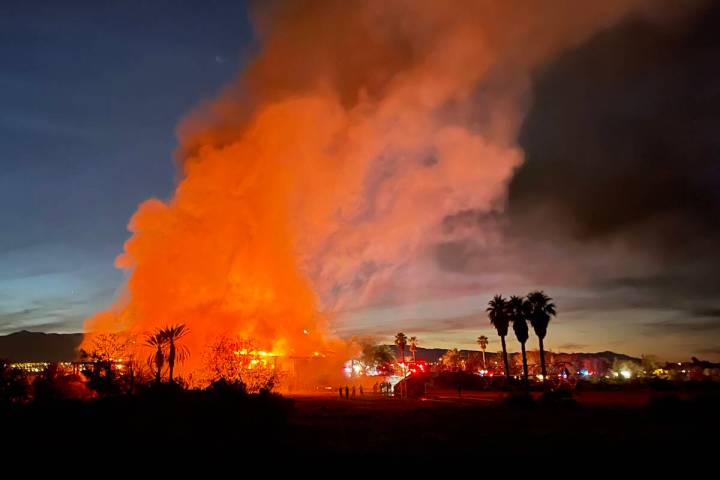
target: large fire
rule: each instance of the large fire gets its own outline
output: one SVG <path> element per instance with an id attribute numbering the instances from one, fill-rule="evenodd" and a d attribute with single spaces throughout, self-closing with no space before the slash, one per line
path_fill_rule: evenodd
<path id="1" fill-rule="evenodd" d="M 273 2 L 254 16 L 263 48 L 255 61 L 215 100 L 188 116 L 179 127 L 181 176 L 174 196 L 166 201 L 151 199 L 142 203 L 128 225 L 132 235 L 115 264 L 128 272 L 127 286 L 113 306 L 86 321 L 87 332 L 119 331 L 141 335 L 167 325 L 186 324 L 190 332 L 183 340 L 192 354 L 179 372 L 193 373 L 202 367 L 202 352 L 224 335 L 253 340 L 259 350 L 283 357 L 309 358 L 346 349 L 330 332 L 326 312 L 389 298 L 389 289 L 405 278 L 409 290 L 427 282 L 426 270 L 416 268 L 432 243 L 444 239 L 440 226 L 445 217 L 463 210 L 488 211 L 501 205 L 507 181 L 523 159 L 514 142 L 524 109 L 528 72 L 558 51 L 583 39 L 645 0 L 590 2 L 547 1 L 469 2 L 407 0 L 391 2 Z"/>

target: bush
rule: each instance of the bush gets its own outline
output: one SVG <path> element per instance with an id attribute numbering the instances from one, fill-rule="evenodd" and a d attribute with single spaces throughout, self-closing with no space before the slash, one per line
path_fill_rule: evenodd
<path id="1" fill-rule="evenodd" d="M 245 384 L 241 381 L 228 382 L 228 381 L 222 378 L 213 382 L 206 388 L 205 392 L 210 398 L 223 399 L 235 399 L 239 397 L 245 398 L 247 395 L 247 389 Z"/>
<path id="2" fill-rule="evenodd" d="M 32 384 L 33 397 L 36 402 L 51 402 L 61 400 L 88 400 L 97 397 L 96 393 L 87 387 L 85 380 L 82 376 L 73 374 L 66 374 L 56 365 L 50 365 L 43 374 L 35 378 Z"/>
<path id="3" fill-rule="evenodd" d="M 9 362 L 0 360 L 0 403 L 20 403 L 28 401 L 30 397 L 30 383 L 25 372 L 19 369 L 11 368 Z"/>

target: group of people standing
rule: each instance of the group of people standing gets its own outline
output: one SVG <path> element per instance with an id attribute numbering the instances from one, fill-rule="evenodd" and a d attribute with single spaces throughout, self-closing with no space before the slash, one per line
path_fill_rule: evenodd
<path id="1" fill-rule="evenodd" d="M 343 389 L 343 387 L 339 387 L 338 390 L 340 396 L 342 399 L 344 394 L 344 398 L 350 398 L 350 394 L 353 397 L 357 396 L 356 395 L 356 387 L 353 385 L 351 388 L 346 385 Z M 364 390 L 361 384 L 359 387 L 359 394 L 360 396 L 364 396 Z"/>
<path id="2" fill-rule="evenodd" d="M 393 392 L 393 388 L 391 383 L 389 382 L 381 382 L 379 383 L 375 383 L 373 386 L 373 392 L 376 393 L 379 391 L 382 394 L 387 395 L 391 395 Z"/>
<path id="3" fill-rule="evenodd" d="M 341 398 L 345 398 L 356 397 L 356 395 L 364 396 L 365 392 L 361 384 L 357 389 L 355 385 L 351 386 L 338 387 L 338 393 Z M 382 395 L 388 395 L 388 396 L 393 394 L 393 388 L 391 382 L 376 382 L 372 388 L 373 394 L 379 393 Z"/>

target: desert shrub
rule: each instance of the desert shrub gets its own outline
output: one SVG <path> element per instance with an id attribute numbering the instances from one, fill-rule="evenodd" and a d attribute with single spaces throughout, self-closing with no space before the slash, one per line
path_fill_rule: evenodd
<path id="1" fill-rule="evenodd" d="M 29 400 L 30 396 L 30 383 L 27 375 L 23 370 L 11 367 L 9 361 L 0 360 L 0 403 L 21 403 Z"/>

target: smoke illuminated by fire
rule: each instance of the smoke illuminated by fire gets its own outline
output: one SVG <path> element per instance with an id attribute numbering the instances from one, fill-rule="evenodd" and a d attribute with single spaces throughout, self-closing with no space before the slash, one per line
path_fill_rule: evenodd
<path id="1" fill-rule="evenodd" d="M 254 340 L 258 348 L 276 355 L 311 357 L 317 352 L 337 352 L 344 347 L 331 334 L 327 313 L 413 292 L 432 283 L 432 268 L 426 260 L 427 246 L 449 235 L 440 228 L 444 217 L 466 210 L 486 211 L 501 208 L 508 180 L 523 159 L 514 141 L 525 107 L 529 72 L 541 63 L 647 2 L 640 0 L 592 2 L 552 1 L 410 1 L 274 2 L 254 14 L 262 48 L 257 57 L 218 98 L 189 115 L 179 127 L 181 177 L 174 196 L 166 202 L 153 198 L 142 203 L 129 224 L 132 236 L 115 264 L 128 272 L 128 283 L 115 305 L 87 320 L 87 332 L 120 330 L 141 333 L 169 324 L 187 324 L 190 334 L 185 338 L 192 354 L 187 370 L 198 368 L 203 348 L 225 334 Z"/>

